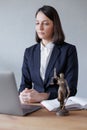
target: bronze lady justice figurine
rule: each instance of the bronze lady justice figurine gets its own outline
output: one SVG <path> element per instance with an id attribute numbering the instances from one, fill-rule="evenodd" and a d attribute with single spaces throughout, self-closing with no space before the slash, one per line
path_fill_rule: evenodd
<path id="1" fill-rule="evenodd" d="M 60 103 L 60 105 L 58 109 L 57 110 L 56 114 L 62 116 L 69 115 L 69 111 L 65 108 L 65 104 L 69 96 L 70 92 L 69 87 L 67 82 L 64 78 L 64 74 L 62 73 L 60 73 L 59 78 L 56 73 L 56 68 L 54 68 L 54 77 L 52 77 L 52 83 L 50 84 L 54 84 L 58 85 L 59 89 L 58 87 L 58 100 Z"/>

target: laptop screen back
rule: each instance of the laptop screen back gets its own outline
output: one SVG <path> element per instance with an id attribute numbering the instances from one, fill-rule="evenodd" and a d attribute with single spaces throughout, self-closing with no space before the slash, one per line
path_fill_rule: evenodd
<path id="1" fill-rule="evenodd" d="M 32 105 L 32 110 L 31 108 L 29 112 L 28 110 L 28 106 L 27 105 L 27 110 L 24 114 L 23 112 L 19 98 L 19 96 L 16 83 L 14 73 L 10 72 L 3 72 L 5 73 L 0 72 L 0 113 L 8 114 L 17 115 L 26 115 L 26 114 L 37 110 L 41 108 L 42 107 L 35 105 L 37 106 Z"/>

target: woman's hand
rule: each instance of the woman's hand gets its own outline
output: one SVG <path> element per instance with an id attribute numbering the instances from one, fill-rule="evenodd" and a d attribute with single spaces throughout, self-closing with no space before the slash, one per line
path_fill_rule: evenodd
<path id="1" fill-rule="evenodd" d="M 22 104 L 26 104 L 33 103 L 41 102 L 43 100 L 48 99 L 49 95 L 48 93 L 40 93 L 34 89 L 30 89 L 26 88 L 20 93 L 19 97 Z"/>

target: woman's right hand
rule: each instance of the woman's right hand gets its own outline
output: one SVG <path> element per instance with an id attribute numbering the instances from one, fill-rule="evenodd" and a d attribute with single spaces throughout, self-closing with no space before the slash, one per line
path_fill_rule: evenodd
<path id="1" fill-rule="evenodd" d="M 21 104 L 29 104 L 28 97 L 29 90 L 30 89 L 26 88 L 20 93 L 19 97 Z"/>

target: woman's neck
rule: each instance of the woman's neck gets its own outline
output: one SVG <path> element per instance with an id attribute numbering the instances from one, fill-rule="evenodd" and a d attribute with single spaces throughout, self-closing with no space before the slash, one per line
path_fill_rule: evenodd
<path id="1" fill-rule="evenodd" d="M 42 40 L 42 44 L 45 46 L 49 43 L 53 41 L 51 40 Z"/>

